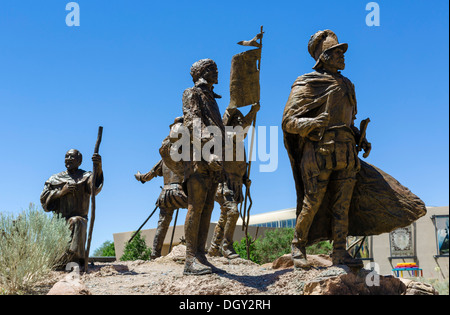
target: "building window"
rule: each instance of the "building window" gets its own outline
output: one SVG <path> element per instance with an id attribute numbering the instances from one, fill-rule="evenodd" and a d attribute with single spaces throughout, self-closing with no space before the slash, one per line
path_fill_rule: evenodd
<path id="1" fill-rule="evenodd" d="M 449 254 L 449 216 L 447 215 L 438 215 L 432 217 L 434 220 L 436 233 L 437 253 L 438 256 L 448 256 Z"/>
<path id="2" fill-rule="evenodd" d="M 287 220 L 287 228 L 294 228 L 295 226 L 295 219 L 291 219 Z"/>
<path id="3" fill-rule="evenodd" d="M 390 233 L 390 246 L 391 258 L 415 258 L 415 228 L 413 223 L 412 225 L 402 228 L 397 229 L 391 232 Z"/>

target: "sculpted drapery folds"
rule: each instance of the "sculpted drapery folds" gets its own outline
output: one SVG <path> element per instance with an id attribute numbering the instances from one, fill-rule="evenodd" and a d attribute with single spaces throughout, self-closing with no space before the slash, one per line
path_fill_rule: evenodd
<path id="1" fill-rule="evenodd" d="M 43 209 L 47 212 L 54 212 L 65 218 L 69 223 L 69 227 L 71 231 L 71 243 L 66 257 L 61 258 L 67 262 L 71 261 L 79 263 L 84 266 L 86 234 L 93 176 L 93 173 L 79 169 L 82 161 L 82 154 L 77 150 L 71 149 L 66 154 L 65 159 L 65 163 L 67 170 L 52 176 L 46 181 L 40 199 Z M 95 188 L 95 195 L 101 191 L 103 184 L 103 174 L 100 155 L 95 154 L 92 158 L 93 162 L 97 164 L 97 170 Z"/>
<path id="2" fill-rule="evenodd" d="M 304 268 L 309 266 L 306 256 L 305 246 L 324 240 L 333 240 L 333 260 L 334 264 L 362 265 L 360 261 L 351 258 L 346 251 L 346 235 L 361 236 L 381 234 L 410 224 L 426 213 L 425 205 L 421 200 L 389 175 L 358 158 L 358 151 L 363 148 L 368 156 L 372 146 L 365 138 L 361 139 L 360 131 L 354 126 L 357 110 L 354 84 L 339 72 L 345 68 L 344 54 L 348 48 L 348 44 L 339 44 L 336 35 L 331 31 L 327 30 L 318 32 L 311 37 L 308 46 L 310 54 L 316 61 L 314 72 L 300 76 L 294 83 L 283 113 L 282 126 L 284 134 L 284 143 L 289 156 L 296 186 L 297 198 L 297 219 L 292 249 L 295 267 Z"/>

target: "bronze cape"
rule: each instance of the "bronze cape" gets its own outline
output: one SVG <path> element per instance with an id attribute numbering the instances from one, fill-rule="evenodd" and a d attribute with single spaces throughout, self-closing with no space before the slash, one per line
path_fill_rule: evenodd
<path id="1" fill-rule="evenodd" d="M 425 203 L 391 176 L 374 166 L 359 160 L 362 168 L 357 175 L 349 213 L 349 236 L 363 236 L 376 235 L 389 232 L 401 227 L 407 226 L 426 214 Z M 290 96 L 284 111 L 282 125 L 284 136 L 284 142 L 290 160 L 297 192 L 297 216 L 301 211 L 305 188 L 312 183 L 304 183 L 305 179 L 314 181 L 314 171 L 309 168 L 310 174 L 303 174 L 302 159 L 304 152 L 305 143 L 309 141 L 299 135 L 286 132 L 285 126 L 289 117 L 316 117 L 318 113 L 324 112 L 328 97 L 333 92 L 340 87 L 335 85 L 329 75 L 318 72 L 314 72 L 298 77 L 293 86 L 304 85 L 306 89 L 294 89 Z M 308 238 L 308 245 L 324 240 L 332 239 L 332 218 L 329 193 L 327 192 L 310 228 Z M 354 89 L 353 84 L 348 80 L 348 88 Z"/>

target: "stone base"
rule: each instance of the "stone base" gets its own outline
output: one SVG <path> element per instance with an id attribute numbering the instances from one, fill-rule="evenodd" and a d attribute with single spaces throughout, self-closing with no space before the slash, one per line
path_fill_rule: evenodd
<path id="1" fill-rule="evenodd" d="M 385 276 L 363 269 L 355 272 L 346 266 L 333 266 L 324 271 L 312 281 L 305 284 L 303 291 L 303 295 L 438 295 L 438 292 L 430 285 L 410 280 L 398 278 L 391 276 Z"/>

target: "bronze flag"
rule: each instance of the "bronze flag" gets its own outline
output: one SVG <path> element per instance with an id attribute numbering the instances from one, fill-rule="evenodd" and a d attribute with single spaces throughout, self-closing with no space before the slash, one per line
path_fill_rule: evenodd
<path id="1" fill-rule="evenodd" d="M 258 63 L 261 58 L 261 48 L 258 48 L 234 55 L 232 59 L 230 81 L 230 107 L 241 107 L 258 103 L 260 99 L 260 73 Z"/>

